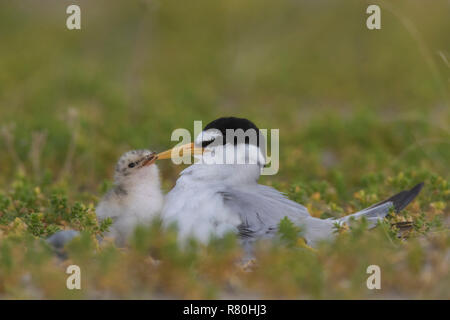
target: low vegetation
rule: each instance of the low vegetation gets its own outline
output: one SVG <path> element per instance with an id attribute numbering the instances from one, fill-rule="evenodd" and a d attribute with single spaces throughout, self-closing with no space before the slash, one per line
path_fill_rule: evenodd
<path id="1" fill-rule="evenodd" d="M 195 5 L 173 1 L 134 0 L 120 3 L 81 1 L 82 31 L 68 31 L 64 24 L 66 4 L 6 1 L 0 3 L 0 37 L 8 45 L 0 50 L 0 282 L 0 299 L 191 298 L 278 298 L 309 299 L 450 298 L 450 235 L 449 140 L 450 116 L 449 97 L 450 62 L 448 2 L 437 0 L 427 4 L 425 15 L 422 1 L 379 2 L 382 9 L 382 30 L 368 31 L 364 25 L 368 2 L 235 0 L 225 1 L 197 0 Z M 280 235 L 275 241 L 258 243 L 255 263 L 239 264 L 242 252 L 234 235 L 212 241 L 206 246 L 191 241 L 181 248 L 176 240 L 176 229 L 162 230 L 158 222 L 136 230 L 127 248 L 120 249 L 107 239 L 99 242 L 111 222 L 98 223 L 94 212 L 98 200 L 111 185 L 114 164 L 124 151 L 145 147 L 161 152 L 176 143 L 169 140 L 172 130 L 181 127 L 193 130 L 194 119 L 205 123 L 220 116 L 232 115 L 250 118 L 261 128 L 280 129 L 280 170 L 277 175 L 262 177 L 260 182 L 273 186 L 307 207 L 313 216 L 324 218 L 340 217 L 356 211 L 423 181 L 425 185 L 418 198 L 399 214 L 391 214 L 373 230 L 366 230 L 364 220 L 336 230 L 336 240 L 310 249 L 301 238 L 302 230 L 286 220 L 280 221 Z M 67 245 L 65 261 L 45 242 L 45 238 L 62 229 L 81 230 L 81 236 Z M 183 167 L 162 161 L 160 167 L 164 190 L 169 191 Z M 66 289 L 66 266 L 75 264 L 81 267 L 81 290 Z M 381 289 L 369 290 L 366 285 L 370 264 L 381 268 Z"/>

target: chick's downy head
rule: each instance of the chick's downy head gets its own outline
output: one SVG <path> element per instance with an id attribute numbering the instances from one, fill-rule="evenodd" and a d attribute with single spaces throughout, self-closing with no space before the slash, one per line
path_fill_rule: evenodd
<path id="1" fill-rule="evenodd" d="M 129 182 L 143 180 L 143 179 L 150 180 L 158 178 L 158 170 L 156 164 L 154 163 L 156 160 L 156 153 L 149 150 L 133 150 L 127 152 L 121 156 L 117 163 L 115 170 L 115 177 L 114 179 L 116 184 L 121 184 Z"/>

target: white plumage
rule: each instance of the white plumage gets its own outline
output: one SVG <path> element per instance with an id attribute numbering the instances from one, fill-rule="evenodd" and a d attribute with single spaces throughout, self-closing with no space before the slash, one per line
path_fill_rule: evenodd
<path id="1" fill-rule="evenodd" d="M 197 145 L 204 146 L 204 153 L 198 158 L 199 162 L 192 165 L 182 172 L 174 187 L 167 195 L 165 199 L 161 191 L 158 168 L 154 163 L 158 156 L 147 150 L 136 150 L 125 153 L 119 160 L 116 167 L 114 186 L 103 198 L 98 205 L 96 211 L 99 220 L 110 218 L 114 221 L 107 236 L 114 238 L 118 245 L 123 245 L 137 226 L 150 223 L 160 212 L 165 226 L 176 224 L 179 231 L 179 239 L 182 244 L 188 237 L 192 237 L 206 244 L 212 237 L 220 237 L 229 232 L 236 233 L 247 252 L 251 254 L 252 244 L 258 239 L 274 237 L 277 233 L 280 220 L 287 217 L 303 231 L 302 235 L 310 246 L 314 246 L 321 240 L 333 238 L 336 224 L 343 224 L 353 218 L 365 217 L 369 223 L 369 228 L 375 226 L 378 220 L 386 216 L 392 208 L 397 212 L 401 210 L 414 199 L 423 187 L 423 182 L 409 190 L 403 191 L 384 201 L 351 215 L 338 219 L 320 219 L 312 217 L 304 206 L 288 199 L 285 195 L 271 187 L 258 184 L 257 182 L 265 162 L 264 154 L 259 146 L 261 142 L 260 138 L 252 141 L 243 139 L 224 141 L 225 131 L 229 129 L 239 129 L 244 132 L 248 129 L 260 130 L 249 120 L 236 118 L 220 118 L 208 124 L 196 140 Z M 48 239 L 49 243 L 57 247 L 73 238 L 77 233 L 69 230 L 57 233 Z"/>
<path id="2" fill-rule="evenodd" d="M 137 226 L 148 224 L 160 213 L 163 203 L 163 195 L 161 191 L 159 172 L 158 168 L 149 157 L 154 157 L 154 153 L 147 150 L 135 150 L 125 153 L 119 160 L 117 164 L 115 174 L 114 186 L 101 200 L 96 209 L 97 216 L 100 221 L 106 218 L 110 218 L 114 221 L 106 236 L 113 238 L 118 245 L 124 245 L 127 240 Z"/>
<path id="3" fill-rule="evenodd" d="M 371 227 L 375 226 L 377 221 L 387 215 L 392 207 L 397 211 L 404 208 L 420 191 L 422 183 L 409 190 L 403 191 L 383 202 L 341 219 L 320 219 L 312 217 L 304 206 L 290 200 L 283 194 L 271 187 L 257 184 L 264 163 L 259 145 L 245 142 L 240 143 L 235 140 L 214 142 L 228 129 L 257 129 L 255 125 L 246 119 L 232 118 L 220 118 L 207 125 L 195 142 L 199 145 L 203 145 L 205 151 L 201 157 L 202 162 L 193 164 L 182 172 L 173 189 L 168 194 L 161 214 L 165 225 L 176 224 L 179 231 L 179 239 L 182 244 L 189 236 L 205 243 L 213 236 L 220 237 L 229 232 L 237 233 L 247 251 L 251 251 L 253 242 L 262 238 L 268 238 L 276 236 L 280 220 L 287 217 L 302 229 L 302 235 L 310 246 L 315 246 L 319 240 L 331 239 L 334 235 L 335 225 L 349 221 L 352 217 L 356 218 L 365 217 Z M 244 158 L 246 164 L 240 164 Z M 226 158 L 225 162 L 220 160 Z"/>

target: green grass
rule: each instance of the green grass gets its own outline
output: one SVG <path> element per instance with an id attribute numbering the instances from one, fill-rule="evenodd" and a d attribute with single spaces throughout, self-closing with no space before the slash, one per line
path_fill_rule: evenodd
<path id="1" fill-rule="evenodd" d="M 365 28 L 365 10 L 370 2 L 234 0 L 224 1 L 128 1 L 121 4 L 108 1 L 79 1 L 82 12 L 82 31 L 69 31 L 65 28 L 66 2 L 42 1 L 1 2 L 0 7 L 0 130 L 0 294 L 0 298 L 220 298 L 224 297 L 303 298 L 450 298 L 449 255 L 450 250 L 449 221 L 450 106 L 449 102 L 450 56 L 448 2 L 436 0 L 424 7 L 422 1 L 375 2 L 382 7 L 382 30 L 370 31 Z M 325 218 L 346 215 L 424 180 L 426 185 L 416 201 L 398 216 L 390 216 L 381 226 L 368 232 L 358 225 L 340 231 L 336 243 L 325 243 L 314 252 L 295 239 L 295 232 L 285 220 L 282 225 L 282 241 L 259 246 L 258 264 L 252 272 L 245 272 L 233 262 L 242 254 L 233 237 L 217 240 L 206 247 L 193 243 L 184 252 L 176 244 L 174 231 L 163 232 L 156 226 L 137 230 L 130 249 L 123 251 L 110 244 L 99 245 L 95 239 L 109 226 L 97 224 L 94 207 L 111 182 L 116 159 L 127 150 L 147 147 L 159 152 L 175 144 L 169 140 L 172 130 L 181 127 L 193 130 L 193 120 L 209 121 L 226 114 L 250 118 L 261 128 L 280 129 L 280 170 L 277 175 L 263 177 L 260 182 L 274 186 L 307 207 L 314 216 Z M 84 236 L 68 248 L 69 260 L 61 264 L 41 239 L 65 227 L 84 231 Z M 67 291 L 65 266 L 71 262 L 82 266 L 82 291 Z M 382 267 L 382 291 L 366 289 L 366 267 L 372 263 Z M 170 190 L 183 166 L 176 167 L 166 162 L 160 164 L 164 190 Z M 401 241 L 394 223 L 412 220 L 414 228 Z M 149 256 L 162 261 L 157 265 Z"/>

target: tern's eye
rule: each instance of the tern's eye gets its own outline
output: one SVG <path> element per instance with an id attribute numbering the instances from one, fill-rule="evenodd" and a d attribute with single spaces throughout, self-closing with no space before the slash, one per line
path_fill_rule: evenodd
<path id="1" fill-rule="evenodd" d="M 202 141 L 202 147 L 204 148 L 209 145 L 214 141 L 214 139 L 210 139 L 212 140 Z"/>
<path id="2" fill-rule="evenodd" d="M 136 164 L 135 163 L 131 163 L 127 166 L 130 168 L 134 168 Z"/>

